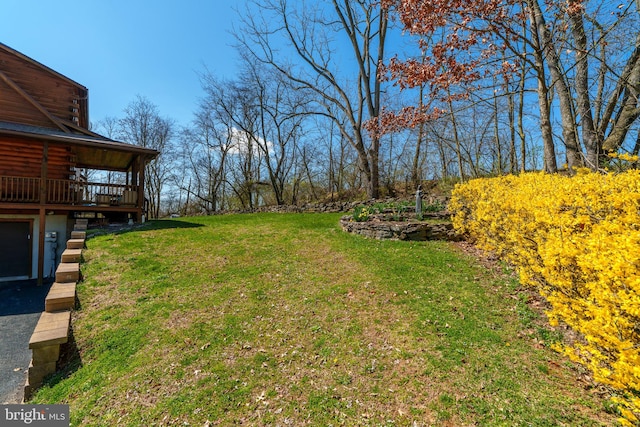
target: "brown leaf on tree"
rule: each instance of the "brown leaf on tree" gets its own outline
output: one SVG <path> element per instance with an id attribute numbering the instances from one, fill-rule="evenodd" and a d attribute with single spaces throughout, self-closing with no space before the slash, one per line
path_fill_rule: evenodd
<path id="1" fill-rule="evenodd" d="M 494 35 L 503 28 L 499 24 L 509 18 L 508 9 L 513 0 L 382 0 L 380 7 L 387 9 L 390 15 L 401 22 L 406 32 L 417 37 L 417 45 L 422 54 L 420 58 L 399 59 L 397 55 L 381 67 L 378 78 L 383 81 L 393 81 L 401 90 L 423 87 L 423 98 L 420 106 L 405 107 L 398 111 L 383 110 L 378 116 L 367 123 L 366 128 L 373 135 L 377 136 L 407 128 L 438 118 L 442 111 L 435 107 L 436 101 L 447 103 L 468 98 L 473 85 L 489 71 L 482 69 L 481 64 L 505 47 L 496 45 Z M 506 80 L 515 69 L 514 64 L 504 61 L 495 65 L 494 73 L 502 75 Z"/>

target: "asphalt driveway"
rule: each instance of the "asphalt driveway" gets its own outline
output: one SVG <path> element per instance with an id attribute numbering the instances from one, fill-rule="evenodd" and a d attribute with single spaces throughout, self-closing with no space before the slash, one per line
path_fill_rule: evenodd
<path id="1" fill-rule="evenodd" d="M 50 287 L 51 282 L 37 287 L 35 279 L 30 281 L 10 282 L 0 283 L 0 404 L 15 403 L 22 403 L 27 371 L 31 358 L 31 351 L 28 346 L 30 337 L 44 308 L 44 301 Z"/>

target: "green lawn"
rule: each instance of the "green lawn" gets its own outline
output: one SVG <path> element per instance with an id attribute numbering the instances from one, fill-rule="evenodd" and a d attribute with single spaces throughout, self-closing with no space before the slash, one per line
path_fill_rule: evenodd
<path id="1" fill-rule="evenodd" d="M 540 342 L 550 334 L 538 326 L 538 315 L 527 307 L 512 278 L 484 267 L 451 243 L 374 241 L 340 231 L 337 214 L 260 214 L 188 218 L 152 222 L 134 231 L 99 235 L 88 240 L 82 268 L 85 279 L 79 286 L 80 308 L 73 315 L 73 333 L 77 350 L 69 368 L 52 379 L 35 395 L 34 403 L 69 403 L 72 425 L 159 425 L 388 426 L 464 425 L 501 426 L 613 425 L 614 415 L 607 413 L 602 398 L 576 379 L 580 376 L 567 362 Z"/>

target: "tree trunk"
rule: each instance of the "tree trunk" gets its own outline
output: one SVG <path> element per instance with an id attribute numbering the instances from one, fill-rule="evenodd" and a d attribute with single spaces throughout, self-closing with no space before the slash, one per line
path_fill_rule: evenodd
<path id="1" fill-rule="evenodd" d="M 520 140 L 521 172 L 526 172 L 526 134 L 525 134 L 523 121 L 524 115 L 524 97 L 525 93 L 526 71 L 525 62 L 522 61 L 519 86 L 518 125 L 518 133 Z M 553 153 L 553 157 L 555 158 L 555 153 Z M 525 49 L 524 55 L 526 55 L 526 51 Z M 552 140 L 550 144 L 554 144 Z M 526 26 L 523 31 L 526 31 Z M 526 43 L 525 48 L 526 50 Z"/>
<path id="2" fill-rule="evenodd" d="M 540 39 L 540 32 L 544 30 L 544 22 L 541 30 L 538 17 L 541 13 L 537 0 L 528 0 L 529 8 L 531 31 L 531 38 L 534 49 L 534 52 L 536 77 L 538 85 L 538 97 L 540 113 L 540 125 L 543 142 L 544 158 L 544 168 L 546 172 L 553 173 L 557 172 L 557 163 L 552 128 L 551 130 L 550 114 L 549 91 L 546 83 L 546 79 L 544 69 L 544 61 L 543 48 Z"/>
<path id="3" fill-rule="evenodd" d="M 369 181 L 367 186 L 368 190 L 367 192 L 370 199 L 375 199 L 379 198 L 380 194 L 379 169 L 379 156 L 380 142 L 378 137 L 372 137 L 371 147 L 369 153 L 370 172 L 368 177 Z"/>
<path id="4" fill-rule="evenodd" d="M 590 99 L 589 94 L 589 85 L 587 53 L 587 40 L 584 29 L 581 12 L 577 12 L 570 15 L 571 26 L 573 35 L 575 41 L 576 59 L 575 84 L 577 96 L 578 108 L 577 112 L 580 119 L 582 138 L 586 153 L 585 165 L 595 171 L 599 166 L 599 158 L 601 150 L 601 144 L 598 140 L 594 124 Z"/>
<path id="5" fill-rule="evenodd" d="M 634 121 L 640 117 L 640 90 L 637 83 L 640 81 L 640 60 L 636 59 L 636 61 L 628 76 L 627 85 L 622 102 L 621 108 L 614 122 L 613 127 L 603 143 L 603 152 L 616 151 L 622 146 L 630 128 Z M 640 34 L 638 37 L 640 41 Z"/>
<path id="6" fill-rule="evenodd" d="M 559 101 L 562 126 L 562 133 L 566 150 L 567 164 L 570 171 L 572 167 L 582 165 L 581 155 L 577 136 L 575 120 L 572 104 L 571 95 L 561 68 L 560 60 L 553 41 L 551 34 L 546 25 L 546 21 L 539 5 L 538 0 L 529 0 L 529 4 L 532 16 L 531 18 L 536 27 L 537 34 L 542 37 L 542 50 L 547 61 L 552 80 L 552 84 L 556 89 Z"/>
<path id="7" fill-rule="evenodd" d="M 459 138 L 457 123 L 451 100 L 449 100 L 450 117 L 451 119 L 453 130 L 453 134 L 456 150 L 457 159 L 460 178 L 463 183 L 465 180 L 463 162 L 461 150 L 461 146 Z M 470 163 L 473 164 L 473 162 Z"/>
<path id="8" fill-rule="evenodd" d="M 498 107 L 497 96 L 494 95 L 494 135 L 496 155 L 496 160 L 497 164 L 496 167 L 496 171 L 499 176 L 502 175 L 502 169 L 503 165 L 502 154 L 499 131 L 498 112 Z"/>
<path id="9" fill-rule="evenodd" d="M 421 148 L 423 141 L 425 132 L 424 131 L 424 123 L 420 123 L 418 127 L 418 134 L 416 144 L 416 148 L 414 153 L 411 174 L 411 180 L 415 188 L 417 188 L 421 181 L 422 175 L 420 172 L 420 164 Z"/>
<path id="10" fill-rule="evenodd" d="M 510 140 L 509 159 L 510 164 L 509 167 L 510 173 L 515 174 L 518 168 L 517 162 L 516 135 L 516 126 L 515 107 L 514 94 L 510 92 L 508 96 L 508 105 L 509 127 Z"/>
<path id="11" fill-rule="evenodd" d="M 416 148 L 414 154 L 411 173 L 411 179 L 415 188 L 417 188 L 420 183 L 421 175 L 419 172 L 419 165 L 421 152 L 421 148 L 424 137 L 424 124 L 422 121 L 418 126 L 418 134 L 416 144 Z M 419 91 L 419 107 L 421 110 L 423 106 L 424 86 L 425 85 L 421 85 Z"/>

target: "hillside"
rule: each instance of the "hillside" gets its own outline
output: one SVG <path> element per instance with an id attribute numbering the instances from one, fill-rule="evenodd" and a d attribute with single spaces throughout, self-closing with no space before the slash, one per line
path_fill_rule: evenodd
<path id="1" fill-rule="evenodd" d="M 89 240 L 82 269 L 86 280 L 79 285 L 79 307 L 73 318 L 74 346 L 67 356 L 69 364 L 61 374 L 53 378 L 36 395 L 33 403 L 70 403 L 73 425 L 415 425 L 537 425 L 612 425 L 614 419 L 589 381 L 546 345 L 560 334 L 549 329 L 528 304 L 529 294 L 518 289 L 512 277 L 495 268 L 488 269 L 453 243 L 374 241 L 339 231 L 339 214 L 249 214 L 156 221 L 130 231 L 98 235 Z"/>

